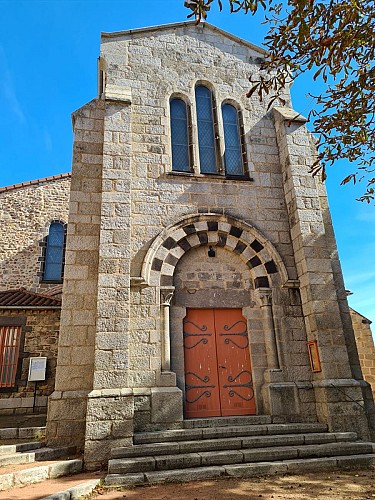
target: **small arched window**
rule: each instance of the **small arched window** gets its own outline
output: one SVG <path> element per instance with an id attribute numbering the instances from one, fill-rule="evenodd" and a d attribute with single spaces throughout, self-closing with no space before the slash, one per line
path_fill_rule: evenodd
<path id="1" fill-rule="evenodd" d="M 43 281 L 61 281 L 63 274 L 64 247 L 65 241 L 65 228 L 63 223 L 59 222 L 53 222 L 50 226 L 46 244 L 44 266 Z"/>
<path id="2" fill-rule="evenodd" d="M 212 174 L 217 174 L 217 166 L 215 136 L 213 105 L 213 99 L 211 91 L 205 86 L 200 85 L 195 87 L 196 106 L 199 150 L 200 170 L 201 173 Z"/>
<path id="3" fill-rule="evenodd" d="M 233 105 L 227 103 L 222 105 L 222 113 L 224 133 L 225 152 L 224 154 L 225 172 L 227 176 L 244 176 L 244 167 L 243 162 L 242 149 L 238 111 Z"/>
<path id="4" fill-rule="evenodd" d="M 182 99 L 176 98 L 170 100 L 170 112 L 171 134 L 172 156 L 172 170 L 175 171 L 189 172 L 191 169 L 191 164 L 189 152 L 189 137 L 188 120 L 187 105 Z"/>

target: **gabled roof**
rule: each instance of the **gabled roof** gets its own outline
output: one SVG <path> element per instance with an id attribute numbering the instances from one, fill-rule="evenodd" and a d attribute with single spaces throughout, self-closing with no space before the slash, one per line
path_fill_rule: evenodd
<path id="1" fill-rule="evenodd" d="M 61 309 L 61 298 L 50 296 L 46 294 L 40 294 L 29 291 L 23 288 L 12 290 L 0 291 L 0 309 Z"/>
<path id="2" fill-rule="evenodd" d="M 369 325 L 373 322 L 354 309 L 350 307 L 349 306 L 349 310 L 355 314 L 362 318 L 362 323 L 365 324 L 369 324 Z"/>
<path id="3" fill-rule="evenodd" d="M 197 25 L 196 20 L 188 21 L 154 26 L 114 32 L 102 32 L 101 34 L 102 38 L 112 38 L 120 36 L 138 34 L 153 32 L 170 30 L 176 28 L 189 27 L 193 27 L 205 29 L 218 33 L 229 39 L 230 39 L 255 51 L 264 56 L 267 55 L 267 51 L 264 49 L 241 38 L 234 35 L 206 22 L 201 22 Z"/>
<path id="4" fill-rule="evenodd" d="M 36 180 L 27 181 L 22 183 L 11 185 L 3 187 L 0 187 L 0 193 L 16 189 L 33 185 L 39 185 L 44 183 L 47 182 L 71 177 L 71 173 L 63 173 L 65 174 L 61 174 L 47 177 L 38 179 Z"/>

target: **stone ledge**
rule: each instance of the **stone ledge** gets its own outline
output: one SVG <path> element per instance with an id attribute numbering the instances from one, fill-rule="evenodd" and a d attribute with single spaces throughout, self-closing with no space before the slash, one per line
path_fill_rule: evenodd
<path id="1" fill-rule="evenodd" d="M 161 392 L 176 392 L 180 391 L 177 387 L 173 386 L 154 386 L 152 387 L 121 388 L 115 389 L 100 389 L 94 390 L 86 394 L 87 398 L 115 397 L 138 396 L 150 396 L 155 389 L 157 393 L 160 388 Z M 172 373 L 175 375 L 174 372 L 170 372 L 165 372 L 168 376 Z"/>
<path id="2" fill-rule="evenodd" d="M 49 397 L 49 399 L 73 399 L 86 398 L 88 395 L 90 391 L 84 390 L 80 391 L 54 391 Z"/>
<path id="3" fill-rule="evenodd" d="M 353 379 L 326 379 L 324 380 L 313 381 L 311 385 L 315 388 L 326 388 L 347 387 L 360 387 L 364 385 L 363 382 L 365 381 L 361 381 Z"/>
<path id="4" fill-rule="evenodd" d="M 283 120 L 286 121 L 301 123 L 305 123 L 309 120 L 302 115 L 296 111 L 291 108 L 283 107 L 279 107 L 277 106 L 273 108 L 274 115 Z"/>
<path id="5" fill-rule="evenodd" d="M 126 103 L 131 105 L 132 100 L 131 89 L 122 87 L 117 85 L 107 84 L 103 93 L 105 101 L 113 101 Z"/>
<path id="6" fill-rule="evenodd" d="M 130 388 L 119 388 L 117 389 L 106 389 L 94 390 L 89 393 L 87 397 L 90 399 L 94 398 L 119 397 L 133 396 L 133 390 Z"/>

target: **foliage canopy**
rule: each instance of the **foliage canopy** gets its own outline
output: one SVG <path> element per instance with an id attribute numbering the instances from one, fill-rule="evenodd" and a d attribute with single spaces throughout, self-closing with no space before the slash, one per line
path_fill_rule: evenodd
<path id="1" fill-rule="evenodd" d="M 365 193 L 358 199 L 370 203 L 375 197 L 375 4 L 374 0 L 286 0 L 282 3 L 278 0 L 227 0 L 232 13 L 241 11 L 254 14 L 261 7 L 265 12 L 265 22 L 270 26 L 264 43 L 270 55 L 261 66 L 263 71 L 257 81 L 252 81 L 248 96 L 257 92 L 261 100 L 267 94 L 273 94 L 270 105 L 281 96 L 283 87 L 290 79 L 294 79 L 304 72 L 312 70 L 314 80 L 320 80 L 325 84 L 323 92 L 312 96 L 318 106 L 308 114 L 313 124 L 313 131 L 318 138 L 319 161 L 312 169 L 312 175 L 320 174 L 325 180 L 327 166 L 339 159 L 345 159 L 356 163 L 357 167 L 354 172 L 344 178 L 340 184 L 362 180 L 366 183 Z M 197 22 L 206 19 L 213 0 L 187 0 L 184 5 L 192 11 L 188 17 L 196 16 Z M 216 0 L 221 11 L 223 0 Z"/>

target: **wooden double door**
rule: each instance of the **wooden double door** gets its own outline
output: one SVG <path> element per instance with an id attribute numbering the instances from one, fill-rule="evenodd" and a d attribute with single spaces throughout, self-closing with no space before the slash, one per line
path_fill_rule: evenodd
<path id="1" fill-rule="evenodd" d="M 183 336 L 184 340 L 185 382 L 185 414 L 186 418 L 240 415 L 250 415 L 256 413 L 255 401 L 251 368 L 249 344 L 246 319 L 242 316 L 242 309 L 189 309 L 184 320 Z"/>

